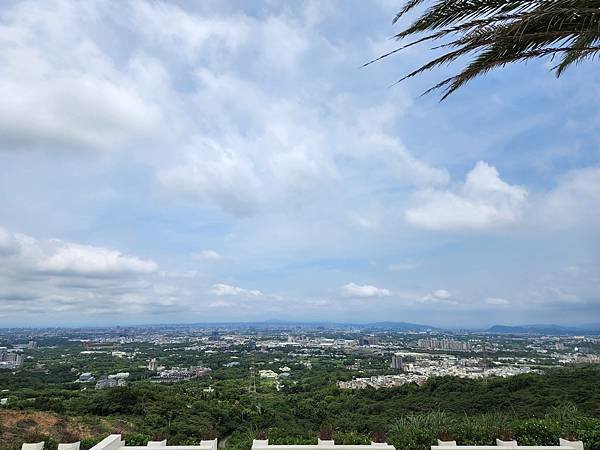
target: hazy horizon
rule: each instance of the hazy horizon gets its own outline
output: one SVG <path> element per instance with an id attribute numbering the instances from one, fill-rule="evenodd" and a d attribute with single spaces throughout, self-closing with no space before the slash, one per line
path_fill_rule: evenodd
<path id="1" fill-rule="evenodd" d="M 450 72 L 448 68 L 389 87 L 427 58 L 416 49 L 361 69 L 360 65 L 394 48 L 396 1 L 366 2 L 221 2 L 7 1 L 0 12 L 0 280 L 0 326 L 38 326 L 221 322 L 280 320 L 338 322 L 411 322 L 443 327 L 484 327 L 496 324 L 587 324 L 600 318 L 600 205 L 599 78 L 594 61 L 578 64 L 557 80 L 544 60 L 511 66 L 476 80 L 441 103 L 437 95 L 418 96 Z"/>
<path id="2" fill-rule="evenodd" d="M 557 327 L 576 330 L 600 332 L 600 323 L 592 322 L 576 324 L 570 324 L 557 322 L 553 323 L 481 323 L 477 325 L 465 326 L 451 326 L 420 322 L 386 321 L 369 321 L 365 322 L 357 321 L 281 320 L 272 318 L 259 321 L 233 321 L 179 322 L 158 322 L 138 323 L 134 322 L 108 323 L 76 323 L 57 325 L 46 324 L 34 325 L 21 324 L 0 326 L 0 329 L 77 329 L 110 328 L 177 327 L 203 327 L 210 328 L 244 326 L 305 326 L 332 326 L 336 327 L 351 326 L 369 326 L 373 325 L 388 326 L 392 329 L 396 326 L 401 325 L 429 327 L 433 330 L 450 331 L 484 331 L 495 326 L 514 328 L 540 327 Z"/>

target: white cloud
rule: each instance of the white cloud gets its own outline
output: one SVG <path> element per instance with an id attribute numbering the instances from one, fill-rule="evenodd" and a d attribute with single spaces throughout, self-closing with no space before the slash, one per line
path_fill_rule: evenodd
<path id="1" fill-rule="evenodd" d="M 14 234 L 0 227 L 0 257 L 4 256 L 8 256 L 14 254 L 18 252 L 20 247 L 18 239 L 16 238 Z"/>
<path id="2" fill-rule="evenodd" d="M 442 289 L 438 289 L 440 290 L 436 290 L 433 294 L 436 298 L 441 299 L 447 299 L 451 297 L 452 295 L 449 291 Z"/>
<path id="3" fill-rule="evenodd" d="M 130 274 L 148 274 L 156 271 L 158 266 L 153 260 L 145 260 L 135 256 L 125 255 L 116 250 L 68 242 L 56 239 L 41 240 L 19 233 L 12 233 L 0 228 L 0 249 L 8 247 L 2 245 L 3 241 L 11 243 L 10 251 L 3 251 L 0 255 L 4 260 L 4 264 L 32 273 L 49 273 L 54 275 L 85 276 L 93 277 L 116 276 Z"/>
<path id="4" fill-rule="evenodd" d="M 259 290 L 250 290 L 242 288 L 221 283 L 218 283 L 211 286 L 209 293 L 218 296 L 230 296 L 253 297 L 262 297 L 263 293 Z"/>
<path id="5" fill-rule="evenodd" d="M 42 271 L 54 273 L 67 273 L 94 276 L 110 275 L 128 273 L 148 273 L 156 271 L 158 266 L 154 261 L 144 260 L 137 257 L 124 255 L 118 251 L 103 248 L 64 242 L 57 240 L 53 240 L 46 243 L 42 259 L 38 261 L 38 268 Z"/>
<path id="6" fill-rule="evenodd" d="M 198 144 L 195 151 L 186 154 L 184 163 L 168 169 L 159 170 L 158 175 L 160 182 L 167 188 L 194 200 L 212 200 L 226 211 L 236 215 L 247 215 L 255 210 L 260 200 L 259 195 L 263 184 L 255 172 L 253 161 L 231 149 L 223 148 L 218 142 L 205 140 Z"/>
<path id="7" fill-rule="evenodd" d="M 23 2 L 5 14 L 3 24 L 0 30 L 0 96 L 3 100 L 0 104 L 0 148 L 17 149 L 24 147 L 109 149 L 134 137 L 141 137 L 151 132 L 160 121 L 160 110 L 137 91 L 134 81 L 126 71 L 116 70 L 110 57 L 90 38 L 88 26 L 93 28 L 93 7 L 66 2 L 53 2 L 54 7 L 46 10 L 33 3 Z M 62 51 L 69 47 L 68 55 Z"/>
<path id="8" fill-rule="evenodd" d="M 160 283 L 155 285 L 153 278 L 158 275 L 158 265 L 154 261 L 123 253 L 117 250 L 54 239 L 39 239 L 20 233 L 14 233 L 0 227 L 0 316 L 21 317 L 32 314 L 54 317 L 58 313 L 71 315 L 71 320 L 84 321 L 97 314 L 152 314 L 181 310 L 190 292 L 184 288 Z"/>
<path id="9" fill-rule="evenodd" d="M 359 228 L 372 231 L 379 229 L 381 226 L 382 217 L 380 212 L 376 210 L 367 210 L 363 211 L 353 211 L 348 214 L 350 220 L 352 224 Z"/>
<path id="10" fill-rule="evenodd" d="M 486 299 L 485 303 L 489 305 L 500 306 L 505 306 L 510 304 L 510 301 L 506 299 L 497 297 L 491 297 Z"/>
<path id="11" fill-rule="evenodd" d="M 553 229 L 583 224 L 588 226 L 600 224 L 600 214 L 598 214 L 598 208 L 600 204 L 600 167 L 589 167 L 571 171 L 559 178 L 557 186 L 539 199 L 539 207 L 534 211 L 536 216 L 531 219 L 541 227 Z"/>
<path id="12" fill-rule="evenodd" d="M 447 290 L 443 289 L 439 289 L 419 299 L 419 303 L 430 304 L 437 304 L 456 305 L 459 303 L 451 297 L 454 295 Z"/>
<path id="13" fill-rule="evenodd" d="M 188 61 L 192 62 L 201 58 L 205 53 L 218 48 L 220 52 L 227 51 L 234 51 L 240 46 L 244 45 L 252 36 L 251 20 L 243 16 L 213 16 L 209 17 L 191 14 L 175 5 L 164 2 L 136 2 L 131 10 L 135 29 L 141 31 L 147 40 L 155 41 L 169 51 L 181 52 Z"/>
<path id="14" fill-rule="evenodd" d="M 192 259 L 196 260 L 197 261 L 212 262 L 216 262 L 222 260 L 222 256 L 217 252 L 213 250 L 201 250 L 203 251 L 196 252 L 192 254 Z"/>
<path id="15" fill-rule="evenodd" d="M 300 58 L 307 50 L 310 44 L 309 39 L 304 29 L 295 26 L 287 20 L 281 17 L 270 17 L 261 27 L 262 35 L 260 40 L 262 49 L 262 56 L 265 64 L 271 67 L 278 68 L 285 70 L 289 73 L 293 73 L 297 69 Z"/>
<path id="16" fill-rule="evenodd" d="M 348 297 L 384 297 L 392 295 L 388 289 L 380 288 L 370 285 L 359 285 L 352 282 L 347 284 L 342 287 L 342 295 Z"/>
<path id="17" fill-rule="evenodd" d="M 415 205 L 406 211 L 405 218 L 408 223 L 417 227 L 436 231 L 473 229 L 478 230 L 501 227 L 513 224 L 520 220 L 527 197 L 527 191 L 522 187 L 508 184 L 501 179 L 496 168 L 480 161 L 475 166 L 467 175 L 466 182 L 455 191 L 445 190 L 425 190 L 416 194 L 414 201 Z"/>

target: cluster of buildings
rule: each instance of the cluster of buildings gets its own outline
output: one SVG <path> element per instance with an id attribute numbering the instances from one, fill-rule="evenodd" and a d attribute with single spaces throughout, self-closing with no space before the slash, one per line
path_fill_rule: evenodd
<path id="1" fill-rule="evenodd" d="M 122 372 L 115 374 L 107 376 L 109 377 L 99 379 L 96 383 L 95 389 L 98 390 L 116 387 L 122 387 L 127 385 L 127 378 L 131 375 L 127 372 Z"/>
<path id="2" fill-rule="evenodd" d="M 14 349 L 9 349 L 5 347 L 0 347 L 0 369 L 8 369 L 13 370 L 19 368 L 23 363 L 24 359 L 24 355 L 20 350 Z"/>
<path id="3" fill-rule="evenodd" d="M 483 361 L 478 358 L 461 358 L 454 355 L 434 354 L 407 352 L 399 352 L 391 355 L 390 368 L 403 371 L 399 374 L 389 375 L 378 375 L 369 377 L 355 378 L 349 381 L 338 381 L 337 386 L 342 389 L 362 389 L 370 387 L 377 389 L 395 387 L 410 383 L 423 384 L 431 377 L 452 376 L 475 379 L 491 376 L 506 377 L 525 373 L 538 372 L 526 365 L 509 363 L 505 364 L 498 363 L 486 368 Z"/>
<path id="4" fill-rule="evenodd" d="M 163 366 L 160 366 L 156 358 L 152 358 L 148 363 L 147 367 L 149 371 L 154 372 L 154 376 L 150 377 L 150 381 L 156 383 L 171 383 L 185 381 L 206 376 L 211 370 L 211 368 L 198 366 L 198 367 L 183 368 L 179 367 L 173 367 L 169 369 Z"/>
<path id="5" fill-rule="evenodd" d="M 260 378 L 275 380 L 289 377 L 291 373 L 291 369 L 286 366 L 279 368 L 279 373 L 274 371 L 270 369 L 266 369 L 260 370 L 258 372 Z"/>
<path id="6" fill-rule="evenodd" d="M 419 339 L 417 342 L 417 346 L 419 349 L 430 350 L 462 351 L 466 352 L 471 351 L 471 344 L 467 341 L 453 340 L 446 338 L 437 339 L 435 338 L 429 338 L 427 339 Z"/>
<path id="7" fill-rule="evenodd" d="M 13 345 L 13 348 L 16 349 L 24 350 L 29 349 L 36 349 L 37 347 L 37 342 L 32 340 L 31 340 L 26 343 L 18 343 Z"/>
<path id="8" fill-rule="evenodd" d="M 202 377 L 208 374 L 211 370 L 211 368 L 205 367 L 193 367 L 187 368 L 173 367 L 169 369 L 159 368 L 156 375 L 150 378 L 150 381 L 154 383 L 172 383 L 184 381 Z"/>
<path id="9" fill-rule="evenodd" d="M 422 375 L 411 373 L 405 373 L 407 374 L 395 375 L 382 375 L 360 378 L 356 378 L 349 381 L 337 381 L 337 387 L 341 389 L 364 389 L 370 387 L 377 389 L 382 388 L 390 388 L 399 386 L 410 383 L 416 383 L 420 385 L 424 384 L 427 380 L 428 377 Z"/>
<path id="10" fill-rule="evenodd" d="M 80 374 L 78 378 L 75 382 L 78 383 L 91 383 L 96 381 L 95 388 L 95 389 L 99 390 L 109 388 L 127 386 L 127 379 L 131 375 L 127 372 L 121 372 L 103 377 L 97 380 L 93 374 L 89 372 L 85 372 Z"/>
<path id="11" fill-rule="evenodd" d="M 80 383 L 87 383 L 95 381 L 95 377 L 89 372 L 83 372 L 85 373 L 81 373 L 78 378 L 75 382 Z"/>

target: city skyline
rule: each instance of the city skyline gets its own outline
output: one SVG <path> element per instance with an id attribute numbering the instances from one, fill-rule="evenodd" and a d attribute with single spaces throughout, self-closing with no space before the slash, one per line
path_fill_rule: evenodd
<path id="1" fill-rule="evenodd" d="M 546 60 L 515 66 L 483 77 L 439 104 L 437 96 L 418 96 L 447 70 L 390 86 L 426 56 L 415 51 L 359 69 L 362 64 L 394 48 L 396 2 L 383 0 L 366 2 L 306 2 L 290 4 L 231 2 L 120 2 L 8 1 L 0 13 L 0 239 L 0 320 L 4 326 L 75 326 L 284 320 L 358 323 L 400 321 L 456 328 L 539 323 L 588 324 L 600 317 L 600 154 L 597 130 L 598 75 L 592 61 L 570 69 L 558 80 L 549 72 Z"/>

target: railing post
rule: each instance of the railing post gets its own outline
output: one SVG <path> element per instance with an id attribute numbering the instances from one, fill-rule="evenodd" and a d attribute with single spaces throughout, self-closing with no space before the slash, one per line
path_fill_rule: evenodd
<path id="1" fill-rule="evenodd" d="M 107 437 L 97 444 L 89 450 L 118 450 L 126 444 L 121 438 L 121 434 L 112 434 Z"/>
<path id="2" fill-rule="evenodd" d="M 58 450 L 79 450 L 80 448 L 80 442 L 78 441 L 79 442 L 69 443 L 59 443 L 58 446 Z"/>
<path id="3" fill-rule="evenodd" d="M 571 441 L 566 439 L 560 438 L 559 441 L 559 445 L 562 447 L 570 447 L 576 450 L 584 450 L 583 442 L 579 440 L 577 441 Z"/>
<path id="4" fill-rule="evenodd" d="M 203 446 L 210 446 L 211 448 L 211 450 L 217 450 L 218 446 L 218 443 L 216 438 L 212 440 L 201 440 L 200 445 Z"/>
<path id="5" fill-rule="evenodd" d="M 456 441 L 455 440 L 447 441 L 443 441 L 439 439 L 437 441 L 437 445 L 439 446 L 443 446 L 456 447 L 457 445 Z"/>
<path id="6" fill-rule="evenodd" d="M 34 443 L 23 443 L 22 446 L 22 450 L 43 450 L 45 441 L 40 441 L 42 442 Z"/>

